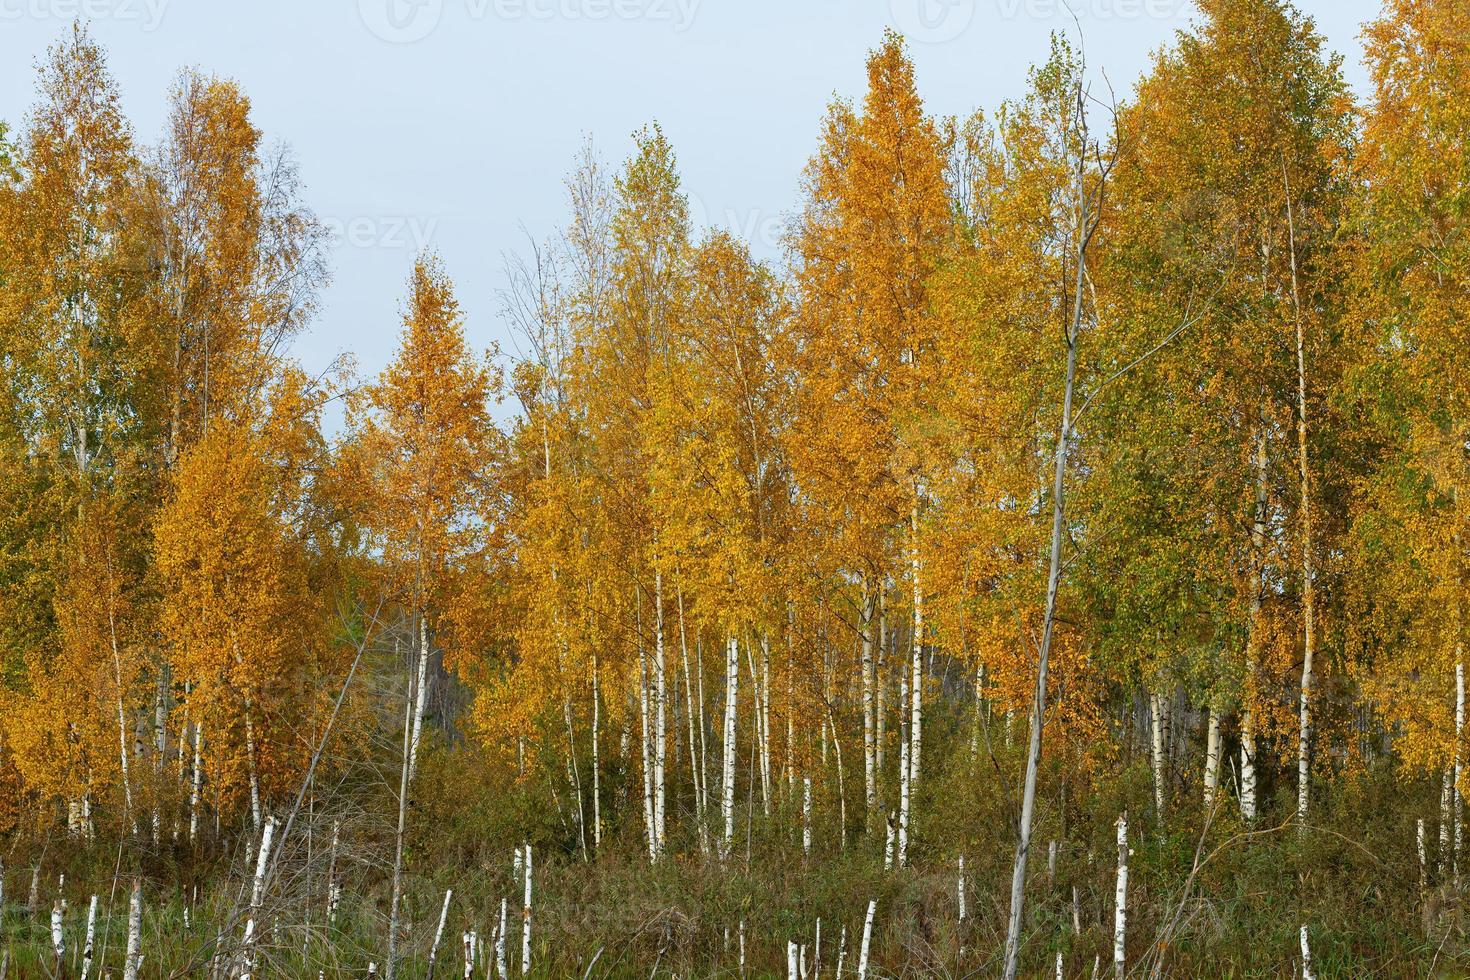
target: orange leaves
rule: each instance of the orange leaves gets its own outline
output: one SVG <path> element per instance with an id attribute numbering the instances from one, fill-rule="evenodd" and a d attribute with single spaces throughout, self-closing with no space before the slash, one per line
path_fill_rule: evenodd
<path id="1" fill-rule="evenodd" d="M 191 687 L 185 706 L 189 719 L 207 727 L 206 754 L 223 779 L 215 788 L 225 798 L 242 799 L 249 765 L 246 726 L 253 726 L 257 768 L 267 791 L 279 788 L 300 763 L 301 733 L 315 707 L 309 693 L 326 637 L 324 598 L 311 588 L 311 556 L 292 522 L 303 475 L 271 441 L 272 426 L 262 430 L 220 421 L 179 459 L 171 498 L 158 517 L 155 535 L 156 562 L 164 586 L 160 620 L 174 676 Z"/>
<path id="2" fill-rule="evenodd" d="M 436 258 L 426 258 L 415 264 L 403 313 L 403 330 L 400 351 L 375 384 L 366 387 L 350 404 L 355 443 L 347 451 L 360 462 L 361 521 L 371 532 L 380 550 L 390 592 L 419 610 L 440 601 L 455 560 L 473 552 L 480 541 L 476 507 L 495 498 L 490 469 L 496 447 L 495 431 L 489 417 L 491 399 L 498 396 L 501 379 L 488 358 L 475 358 L 464 345 L 462 316 L 450 281 Z"/>

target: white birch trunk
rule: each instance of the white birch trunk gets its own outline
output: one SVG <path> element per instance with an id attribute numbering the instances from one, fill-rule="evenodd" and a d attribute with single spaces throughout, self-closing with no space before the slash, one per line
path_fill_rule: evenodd
<path id="1" fill-rule="evenodd" d="M 430 654 L 429 638 L 426 615 L 421 611 L 419 617 L 419 655 L 417 659 L 412 731 L 409 752 L 409 774 L 410 782 L 416 771 L 416 761 L 421 742 L 423 722 L 426 708 L 428 680 L 427 671 Z"/>
<path id="2" fill-rule="evenodd" d="M 874 674 L 875 689 L 875 774 L 876 790 L 880 809 L 886 809 L 883 783 L 886 759 L 887 703 L 887 652 L 888 638 L 886 626 L 886 610 L 885 589 L 880 578 L 878 600 L 879 617 L 876 659 Z"/>
<path id="3" fill-rule="evenodd" d="M 1462 744 L 1465 715 L 1465 669 L 1463 657 L 1463 644 L 1456 642 L 1456 701 L 1453 764 L 1452 820 L 1453 828 L 1452 873 L 1457 887 L 1459 879 L 1459 860 L 1463 839 L 1462 816 Z"/>
<path id="4" fill-rule="evenodd" d="M 137 980 L 142 961 L 141 944 L 141 928 L 142 906 L 141 879 L 134 879 L 130 900 L 127 936 L 123 976 L 124 980 Z"/>
<path id="5" fill-rule="evenodd" d="M 865 826 L 871 827 L 877 804 L 876 731 L 876 685 L 873 643 L 874 613 L 874 599 L 864 580 L 861 668 L 864 752 L 865 800 Z"/>
<path id="6" fill-rule="evenodd" d="M 1448 766 L 1442 771 L 1441 790 L 1441 808 L 1439 828 L 1439 845 L 1437 859 L 1442 879 L 1449 864 L 1449 852 L 1451 836 L 1451 802 L 1454 791 L 1452 784 L 1452 769 Z"/>
<path id="7" fill-rule="evenodd" d="M 812 847 L 812 827 L 811 823 L 812 809 L 812 782 L 810 777 L 803 777 L 803 786 L 802 816 L 803 824 L 802 834 L 803 848 L 803 854 L 809 857 Z"/>
<path id="8" fill-rule="evenodd" d="M 264 898 L 264 884 L 275 831 L 275 819 L 272 815 L 266 817 L 256 858 L 256 868 L 253 881 L 249 908 L 241 947 L 242 965 L 241 980 L 250 980 L 255 967 L 255 945 L 257 929 L 257 921 Z"/>
<path id="9" fill-rule="evenodd" d="M 522 946 L 520 967 L 522 976 L 528 976 L 531 969 L 532 890 L 533 874 L 531 846 L 528 842 L 525 846 L 524 879 L 524 894 L 522 914 Z"/>
<path id="10" fill-rule="evenodd" d="M 1151 734 L 1151 755 L 1155 808 L 1161 822 L 1164 812 L 1164 744 L 1163 715 L 1161 705 L 1161 697 L 1158 693 L 1150 692 Z"/>
<path id="11" fill-rule="evenodd" d="M 650 703 L 651 691 L 650 667 L 641 629 L 641 592 L 637 597 L 639 696 L 640 747 L 645 839 L 650 861 L 657 860 L 657 839 L 653 784 L 652 712 Z"/>
<path id="12" fill-rule="evenodd" d="M 1126 974 L 1126 937 L 1128 866 L 1130 852 L 1128 834 L 1128 819 L 1126 809 L 1120 816 L 1117 822 L 1117 838 L 1118 858 L 1115 894 L 1115 906 L 1113 952 L 1114 972 L 1118 980 L 1122 980 Z"/>
<path id="13" fill-rule="evenodd" d="M 1213 809 L 1218 792 L 1220 768 L 1221 748 L 1220 715 L 1212 704 L 1208 711 L 1206 753 L 1204 779 L 1204 808 L 1207 816 Z"/>
<path id="14" fill-rule="evenodd" d="M 1254 711 L 1253 706 L 1258 630 L 1261 609 L 1266 540 L 1267 475 L 1267 434 L 1263 405 L 1261 425 L 1257 438 L 1256 455 L 1256 487 L 1255 510 L 1251 535 L 1254 566 L 1252 576 L 1246 658 L 1245 708 L 1242 714 L 1240 804 L 1242 818 L 1249 822 L 1255 819 L 1257 809 L 1255 761 L 1257 754 Z"/>
<path id="15" fill-rule="evenodd" d="M 654 674 L 655 720 L 654 769 L 654 859 L 663 853 L 666 838 L 666 789 L 667 707 L 668 701 L 665 662 L 663 597 L 661 571 L 655 571 L 655 617 L 656 631 L 653 670 Z"/>
<path id="16" fill-rule="evenodd" d="M 722 810 L 723 822 L 722 857 L 729 858 L 734 830 L 736 723 L 739 669 L 737 639 L 732 635 L 728 641 L 726 663 L 726 697 L 722 751 L 723 755 L 723 789 Z"/>
<path id="17" fill-rule="evenodd" d="M 958 859 L 957 886 L 958 920 L 962 925 L 967 917 L 966 898 L 965 863 L 964 856 L 960 855 Z"/>
<path id="18" fill-rule="evenodd" d="M 254 736 L 252 701 L 247 697 L 245 719 L 248 773 L 253 828 L 258 831 L 261 826 L 262 810 L 256 761 L 256 744 Z"/>
<path id="19" fill-rule="evenodd" d="M 1313 971 L 1309 943 L 1308 928 L 1304 923 L 1300 928 L 1300 941 L 1302 960 L 1302 980 L 1315 980 L 1315 975 Z"/>
<path id="20" fill-rule="evenodd" d="M 200 804 L 202 797 L 203 768 L 202 764 L 203 730 L 203 722 L 198 722 L 193 726 L 191 779 L 189 803 L 190 816 L 189 829 L 189 841 L 192 846 L 198 838 Z"/>
<path id="21" fill-rule="evenodd" d="M 901 723 L 899 735 L 900 748 L 899 767 L 899 805 L 895 863 L 898 868 L 906 868 L 908 834 L 912 787 L 911 740 Z M 900 715 L 909 709 L 911 694 L 909 672 L 900 669 Z"/>
<path id="22" fill-rule="evenodd" d="M 124 793 L 124 822 L 135 835 L 137 831 L 129 766 L 129 754 L 127 750 L 127 728 L 120 660 L 120 655 L 113 609 L 109 599 L 108 614 L 111 649 L 114 672 L 115 701 L 117 718 L 121 775 Z"/>
<path id="23" fill-rule="evenodd" d="M 705 787 L 700 770 L 700 761 L 696 738 L 696 714 L 694 704 L 695 695 L 685 627 L 683 594 L 680 588 L 677 597 L 679 618 L 680 650 L 683 672 L 690 771 L 694 797 L 696 826 L 701 853 L 707 856 L 710 849 Z"/>
<path id="24" fill-rule="evenodd" d="M 1286 189 L 1292 295 L 1295 325 L 1297 380 L 1297 421 L 1302 562 L 1303 658 L 1299 705 L 1297 822 L 1304 828 L 1309 815 L 1310 783 L 1311 697 L 1314 684 L 1315 627 L 1315 585 L 1313 520 L 1308 442 L 1308 411 L 1306 390 L 1305 331 L 1301 310 L 1296 253 L 1294 213 L 1290 184 L 1283 159 L 1283 175 Z M 1303 926 L 1302 941 L 1305 956 L 1306 932 Z"/>
<path id="25" fill-rule="evenodd" d="M 593 835 L 594 847 L 600 850 L 602 834 L 600 779 L 600 733 L 601 711 L 600 673 L 598 656 L 594 648 L 592 656 L 592 755 Z"/>
<path id="26" fill-rule="evenodd" d="M 844 922 L 840 930 L 839 942 L 836 966 L 835 976 L 838 980 L 842 977 L 843 969 L 845 964 L 846 946 L 846 927 Z"/>
<path id="27" fill-rule="evenodd" d="M 858 974 L 859 980 L 866 980 L 870 955 L 872 927 L 877 903 L 876 899 L 871 899 L 868 905 L 865 919 L 859 959 Z"/>
<path id="28" fill-rule="evenodd" d="M 94 954 L 96 916 L 98 904 L 98 895 L 94 894 L 90 898 L 82 957 L 81 970 L 81 980 L 86 980 L 90 977 Z"/>
<path id="29" fill-rule="evenodd" d="M 402 896 L 402 876 L 404 845 L 409 796 L 412 774 L 411 751 L 415 697 L 415 680 L 417 672 L 415 666 L 410 664 L 405 701 L 404 725 L 400 772 L 400 780 L 393 869 L 391 888 L 386 975 L 386 980 L 393 980 L 396 975 L 399 920 Z"/>
<path id="30" fill-rule="evenodd" d="M 441 943 L 447 920 L 452 894 L 452 889 L 448 889 L 445 893 L 440 915 L 430 950 L 427 975 L 428 980 L 432 980 L 436 968 L 437 952 Z"/>
<path id="31" fill-rule="evenodd" d="M 912 804 L 912 797 L 916 792 L 921 770 L 923 711 L 923 656 L 924 630 L 917 500 L 911 512 L 912 535 L 913 623 L 910 706 L 911 710 L 910 739 L 911 743 L 909 765 L 911 770 L 909 790 Z"/>
<path id="32" fill-rule="evenodd" d="M 500 916 L 495 938 L 495 946 L 496 968 L 501 980 L 509 980 L 509 975 L 507 951 L 508 900 L 503 898 L 501 903 Z"/>
<path id="33" fill-rule="evenodd" d="M 55 959 L 55 973 L 58 977 L 63 975 L 65 950 L 64 913 L 64 902 L 59 898 L 54 902 L 50 922 L 52 947 Z"/>
<path id="34" fill-rule="evenodd" d="M 1427 892 L 1428 882 L 1428 871 L 1426 821 L 1422 818 L 1418 818 L 1416 828 L 1416 841 L 1419 870 L 1419 886 L 1421 897 Z"/>

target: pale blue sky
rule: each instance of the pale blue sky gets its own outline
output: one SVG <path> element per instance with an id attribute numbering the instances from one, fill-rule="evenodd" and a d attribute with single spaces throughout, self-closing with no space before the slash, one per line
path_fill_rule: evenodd
<path id="1" fill-rule="evenodd" d="M 152 142 L 161 131 L 167 91 L 178 68 L 191 64 L 238 80 L 253 100 L 255 121 L 271 138 L 287 141 L 299 159 L 308 203 L 341 234 L 332 256 L 334 277 L 317 324 L 296 346 L 308 369 L 320 369 L 342 350 L 355 353 L 363 373 L 376 371 L 390 358 L 397 334 L 397 303 L 418 245 L 437 248 L 457 283 L 471 339 L 478 346 L 507 339 L 495 293 L 504 286 L 503 253 L 524 248 L 523 226 L 540 239 L 566 220 L 563 177 L 584 132 L 614 165 L 628 152 L 631 131 L 657 119 L 675 146 L 695 216 L 743 234 L 763 257 L 776 258 L 779 224 L 794 202 L 801 169 L 813 149 L 823 110 L 833 94 L 861 96 L 865 53 L 891 24 L 909 36 L 923 96 L 934 114 L 967 113 L 1021 93 L 1027 67 L 1047 55 L 1049 32 L 1073 27 L 1062 0 L 251 0 L 0 0 L 0 118 L 16 126 L 33 99 L 33 63 L 78 14 L 89 20 L 109 59 L 139 139 Z M 1190 0 L 1069 0 L 1084 29 L 1090 65 L 1105 70 L 1121 97 L 1127 94 L 1154 51 L 1193 15 Z M 1298 0 L 1347 62 L 1348 79 L 1362 91 L 1359 28 L 1379 10 L 1375 0 Z"/>

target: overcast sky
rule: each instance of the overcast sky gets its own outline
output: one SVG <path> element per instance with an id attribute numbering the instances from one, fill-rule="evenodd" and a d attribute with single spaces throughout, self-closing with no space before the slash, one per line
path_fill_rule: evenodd
<path id="1" fill-rule="evenodd" d="M 239 81 L 253 102 L 254 120 L 271 139 L 289 143 L 300 163 L 307 202 L 338 234 L 332 257 L 334 280 L 315 326 L 296 346 L 308 369 L 320 369 L 341 352 L 352 352 L 363 372 L 375 372 L 390 358 L 398 330 L 397 305 L 415 252 L 424 245 L 439 250 L 457 286 L 474 344 L 509 343 L 497 309 L 506 252 L 525 249 L 525 231 L 542 238 L 566 219 L 563 177 L 584 132 L 614 164 L 627 155 L 633 130 L 656 119 L 672 140 L 697 222 L 729 227 L 770 258 L 832 94 L 861 97 L 864 57 L 890 25 L 909 36 L 922 94 L 933 114 L 964 114 L 1022 93 L 1027 67 L 1047 56 L 1049 33 L 1074 28 L 1064 0 L 193 0 L 0 0 L 0 118 L 18 127 L 34 96 L 34 63 L 78 15 L 88 20 L 105 49 L 138 139 L 152 143 L 161 131 L 169 86 L 178 69 L 189 64 Z M 1120 96 L 1127 95 L 1150 56 L 1194 15 L 1190 0 L 1067 0 L 1078 15 L 1092 68 L 1105 70 Z M 1349 81 L 1362 92 L 1360 29 L 1379 9 L 1373 0 L 1298 0 L 1345 61 Z"/>

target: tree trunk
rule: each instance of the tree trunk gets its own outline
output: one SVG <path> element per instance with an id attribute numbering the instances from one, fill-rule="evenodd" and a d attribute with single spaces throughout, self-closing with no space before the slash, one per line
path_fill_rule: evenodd
<path id="1" fill-rule="evenodd" d="M 257 930 L 257 919 L 261 913 L 264 896 L 265 877 L 269 862 L 275 828 L 275 819 L 273 815 L 266 818 L 256 858 L 256 868 L 253 882 L 249 909 L 242 944 L 242 965 L 241 980 L 250 980 L 255 967 L 255 954 L 254 949 Z"/>
<path id="2" fill-rule="evenodd" d="M 532 848 L 528 842 L 525 846 L 524 875 L 524 893 L 522 915 L 523 922 L 522 937 L 521 976 L 529 976 L 531 968 L 532 887 L 533 877 Z"/>
<path id="3" fill-rule="evenodd" d="M 911 511 L 913 602 L 913 618 L 912 655 L 910 748 L 910 806 L 916 793 L 921 770 L 923 711 L 923 656 L 924 630 L 917 497 Z"/>
<path id="4" fill-rule="evenodd" d="M 1241 767 L 1240 806 L 1242 818 L 1248 822 L 1256 817 L 1256 779 L 1255 762 L 1257 754 L 1254 709 L 1259 623 L 1262 601 L 1266 539 L 1267 475 L 1267 445 L 1266 410 L 1263 402 L 1259 429 L 1256 440 L 1256 493 L 1251 537 L 1253 566 L 1246 648 L 1244 707 L 1241 726 Z"/>
<path id="5" fill-rule="evenodd" d="M 707 821 L 707 803 L 704 784 L 700 770 L 700 760 L 696 740 L 696 714 L 694 704 L 695 691 L 692 677 L 685 624 L 682 588 L 677 593 L 679 621 L 680 649 L 684 681 L 689 760 L 695 807 L 695 818 L 701 854 L 709 854 L 709 829 Z"/>
<path id="6" fill-rule="evenodd" d="M 726 664 L 726 697 L 722 751 L 723 755 L 723 791 L 722 810 L 723 822 L 722 857 L 729 858 L 734 829 L 736 722 L 739 668 L 737 639 L 733 634 L 728 640 Z"/>
<path id="7" fill-rule="evenodd" d="M 1297 821 L 1304 826 L 1308 818 L 1310 795 L 1311 698 L 1314 682 L 1315 626 L 1315 583 L 1313 525 L 1308 439 L 1308 422 L 1304 327 L 1299 291 L 1293 208 L 1289 180 L 1286 184 L 1292 294 L 1295 325 L 1298 417 L 1297 421 L 1302 561 L 1303 660 L 1300 689 L 1299 709 Z M 1304 926 L 1302 942 L 1305 955 L 1306 935 Z"/>
<path id="8" fill-rule="evenodd" d="M 1113 957 L 1115 977 L 1120 980 L 1126 976 L 1126 943 L 1127 891 L 1129 868 L 1129 858 L 1128 819 L 1126 809 L 1120 816 L 1117 822 L 1117 838 L 1118 858 L 1115 893 L 1115 903 Z"/>
<path id="9" fill-rule="evenodd" d="M 592 776 L 593 835 L 594 847 L 600 851 L 602 833 L 600 779 L 600 730 L 601 712 L 600 673 L 598 655 L 594 647 L 592 658 Z"/>
<path id="10" fill-rule="evenodd" d="M 877 797 L 877 775 L 875 750 L 876 728 L 876 684 L 873 646 L 874 598 L 865 578 L 863 589 L 861 675 L 863 719 L 865 795 L 865 825 L 871 829 L 872 819 L 876 811 Z"/>
<path id="11" fill-rule="evenodd" d="M 443 933 L 446 925 L 452 894 L 452 889 L 448 889 L 445 893 L 440 915 L 428 959 L 427 976 L 426 980 L 433 980 L 436 968 L 437 952 L 442 940 Z"/>
<path id="12" fill-rule="evenodd" d="M 860 952 L 858 971 L 858 980 L 866 980 L 869 962 L 872 928 L 877 902 L 875 898 L 869 902 L 866 914 Z"/>
<path id="13" fill-rule="evenodd" d="M 1089 214 L 1089 199 L 1085 185 L 1085 159 L 1079 154 L 1076 167 L 1075 188 L 1078 204 L 1076 271 L 1071 319 L 1065 333 L 1066 359 L 1062 411 L 1057 436 L 1052 492 L 1052 518 L 1047 593 L 1038 663 L 1016 853 L 1013 868 L 1004 973 L 1005 980 L 1015 979 L 1019 961 L 1026 871 L 1029 854 L 1045 718 L 1049 661 L 1056 620 L 1056 608 L 1062 567 L 1065 479 L 1073 425 L 1072 414 L 1079 338 L 1084 314 L 1087 250 L 1097 219 Z M 1087 142 L 1081 90 L 1077 93 L 1076 122 L 1082 127 L 1084 147 Z"/>
<path id="14" fill-rule="evenodd" d="M 411 748 L 413 733 L 413 717 L 416 701 L 415 680 L 418 672 L 411 666 L 409 671 L 405 703 L 405 718 L 401 761 L 394 859 L 391 888 L 388 946 L 385 974 L 387 980 L 393 980 L 396 975 L 399 922 L 402 894 L 402 875 L 408 801 L 412 775 Z"/>
<path id="15" fill-rule="evenodd" d="M 665 662 L 664 637 L 664 615 L 661 571 L 655 571 L 655 624 L 656 628 L 653 671 L 655 706 L 654 783 L 654 797 L 653 801 L 655 824 L 654 859 L 663 853 L 666 836 L 666 762 L 667 740 L 667 709 L 668 701 Z"/>
<path id="16" fill-rule="evenodd" d="M 1212 703 L 1208 710 L 1206 751 L 1204 781 L 1204 808 L 1207 816 L 1213 809 L 1218 791 L 1221 751 L 1220 715 Z"/>
<path id="17" fill-rule="evenodd" d="M 1155 807 L 1158 818 L 1162 823 L 1164 812 L 1164 790 L 1165 786 L 1164 759 L 1165 747 L 1163 725 L 1164 716 L 1161 704 L 1161 696 L 1155 692 L 1150 692 L 1151 739 L 1151 757 Z"/>
<path id="18" fill-rule="evenodd" d="M 141 928 L 142 906 L 141 881 L 135 877 L 130 899 L 127 936 L 123 976 L 124 980 L 137 980 L 142 961 L 141 944 Z"/>

